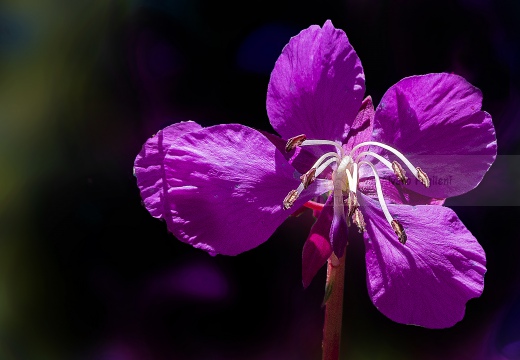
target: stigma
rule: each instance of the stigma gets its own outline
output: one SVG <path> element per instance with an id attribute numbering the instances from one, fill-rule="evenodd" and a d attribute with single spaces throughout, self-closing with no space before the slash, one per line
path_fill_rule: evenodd
<path id="1" fill-rule="evenodd" d="M 392 171 L 402 184 L 407 184 L 407 170 L 426 187 L 430 187 L 430 180 L 426 173 L 419 167 L 414 166 L 404 155 L 392 146 L 377 141 L 368 141 L 359 143 L 347 152 L 340 143 L 329 140 L 319 140 L 307 139 L 306 135 L 302 134 L 288 140 L 285 149 L 288 153 L 297 147 L 308 146 L 320 146 L 320 150 L 325 146 L 330 146 L 332 151 L 324 152 L 315 162 L 308 171 L 300 176 L 301 184 L 295 189 L 290 191 L 282 203 L 285 210 L 291 208 L 302 192 L 326 170 L 331 168 L 332 172 L 329 179 L 332 184 L 332 191 L 334 211 L 334 215 L 345 220 L 348 226 L 352 223 L 362 232 L 366 231 L 366 224 L 357 199 L 357 194 L 359 179 L 359 169 L 364 166 L 369 168 L 374 176 L 377 198 L 386 220 L 395 233 L 400 243 L 405 245 L 407 238 L 405 229 L 401 223 L 391 215 L 386 204 L 378 171 L 371 161 L 377 160 L 385 167 Z M 392 155 L 398 160 L 391 161 L 377 153 L 370 151 L 370 147 L 381 149 Z M 345 215 L 345 206 L 347 210 Z"/>

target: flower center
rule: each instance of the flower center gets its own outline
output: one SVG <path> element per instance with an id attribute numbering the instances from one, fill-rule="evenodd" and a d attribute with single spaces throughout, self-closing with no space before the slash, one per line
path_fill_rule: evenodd
<path id="1" fill-rule="evenodd" d="M 421 168 L 415 166 L 400 152 L 396 149 L 383 143 L 372 141 L 363 142 L 356 145 L 347 154 L 340 144 L 329 140 L 308 140 L 304 134 L 288 139 L 285 150 L 288 152 L 299 146 L 321 146 L 326 145 L 335 147 L 335 151 L 327 152 L 318 158 L 310 169 L 300 177 L 301 182 L 297 189 L 291 190 L 283 201 L 283 208 L 288 209 L 292 206 L 302 192 L 321 174 L 328 168 L 332 168 L 332 176 L 334 208 L 334 213 L 344 219 L 344 205 L 348 206 L 347 221 L 350 217 L 361 233 L 366 230 L 366 225 L 357 200 L 357 193 L 359 178 L 359 168 L 364 165 L 370 168 L 374 176 L 378 201 L 387 221 L 394 231 L 403 245 L 407 242 L 407 236 L 401 223 L 392 217 L 389 211 L 384 198 L 380 179 L 377 169 L 367 158 L 372 157 L 392 171 L 404 185 L 407 181 L 405 167 L 426 187 L 430 186 L 429 178 Z M 355 151 L 369 146 L 381 148 L 396 156 L 400 161 L 391 162 L 377 153 L 368 150 L 362 151 L 354 158 Z"/>

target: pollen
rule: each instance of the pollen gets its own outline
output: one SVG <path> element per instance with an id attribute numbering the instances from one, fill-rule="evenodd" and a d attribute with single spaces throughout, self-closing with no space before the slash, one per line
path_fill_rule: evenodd
<path id="1" fill-rule="evenodd" d="M 392 168 L 395 174 L 398 178 L 399 180 L 402 184 L 406 184 L 407 180 L 408 180 L 406 176 L 406 172 L 402 166 L 397 161 L 393 161 L 392 164 Z"/>
<path id="2" fill-rule="evenodd" d="M 311 169 L 301 176 L 300 175 L 300 179 L 303 185 L 304 189 L 306 189 L 309 185 L 315 181 L 316 176 L 315 176 L 317 168 L 312 168 Z"/>
<path id="3" fill-rule="evenodd" d="M 405 244 L 407 240 L 407 236 L 401 223 L 394 219 L 394 220 L 391 221 L 391 225 L 394 231 L 398 237 L 400 243 L 404 245 Z"/>
<path id="4" fill-rule="evenodd" d="M 346 201 L 346 203 L 348 207 L 348 215 L 349 217 L 353 215 L 356 210 L 358 209 L 359 205 L 356 193 L 352 191 L 350 191 L 348 197 Z"/>
<path id="5" fill-rule="evenodd" d="M 360 233 L 364 232 L 366 229 L 366 224 L 364 220 L 364 218 L 361 212 L 358 208 L 356 208 L 353 214 L 352 218 L 355 225 L 357 226 Z"/>
<path id="6" fill-rule="evenodd" d="M 301 134 L 301 135 L 296 136 L 289 139 L 286 144 L 285 149 L 286 152 L 289 152 L 298 146 L 300 146 L 306 139 L 307 138 L 305 134 Z"/>
<path id="7" fill-rule="evenodd" d="M 416 168 L 417 172 L 417 177 L 422 184 L 427 188 L 429 188 L 430 184 L 430 180 L 428 176 L 426 174 L 421 168 L 418 167 Z"/>
<path id="8" fill-rule="evenodd" d="M 291 190 L 285 198 L 284 197 L 283 204 L 283 208 L 284 210 L 288 210 L 292 206 L 299 196 L 299 194 L 297 190 Z"/>

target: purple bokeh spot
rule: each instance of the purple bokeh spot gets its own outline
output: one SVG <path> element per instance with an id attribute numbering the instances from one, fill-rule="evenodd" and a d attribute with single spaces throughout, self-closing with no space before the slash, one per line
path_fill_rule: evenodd
<path id="1" fill-rule="evenodd" d="M 172 297 L 198 301 L 222 301 L 228 298 L 230 291 L 230 286 L 225 276 L 220 269 L 211 263 L 201 262 L 193 262 L 179 265 L 171 269 L 154 281 L 150 287 L 149 294 L 153 298 L 159 297 L 162 298 L 170 298 Z"/>

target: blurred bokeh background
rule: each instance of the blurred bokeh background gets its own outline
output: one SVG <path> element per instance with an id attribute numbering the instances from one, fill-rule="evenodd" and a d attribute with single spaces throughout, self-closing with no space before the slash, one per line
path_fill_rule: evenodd
<path id="1" fill-rule="evenodd" d="M 144 141 L 167 124 L 192 119 L 206 126 L 222 123 L 240 123 L 271 132 L 264 105 L 270 72 L 285 43 L 302 29 L 330 20 L 346 32 L 365 68 L 367 91 L 377 104 L 387 88 L 405 76 L 444 71 L 460 74 L 484 92 L 483 109 L 492 114 L 498 137 L 499 160 L 476 190 L 449 202 L 487 252 L 488 270 L 483 296 L 469 302 L 464 320 L 448 330 L 431 330 L 394 323 L 378 312 L 367 296 L 363 244 L 352 240 L 347 253 L 342 359 L 520 359 L 520 234 L 519 224 L 520 86 L 520 2 L 513 0 L 344 0 L 302 1 L 112 0 L 3 0 L 0 4 L 0 360 L 178 360 L 277 360 L 311 360 L 320 358 L 325 268 L 306 291 L 301 286 L 301 248 L 313 220 L 309 213 L 288 220 L 267 243 L 238 257 L 211 256 L 180 242 L 167 232 L 165 224 L 151 217 L 142 205 L 131 166 Z"/>

